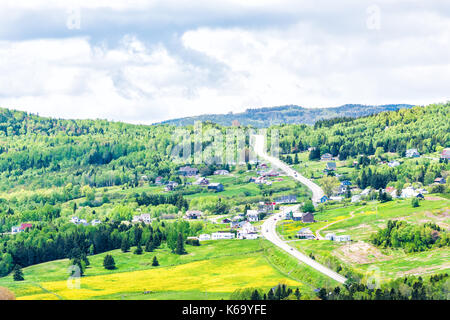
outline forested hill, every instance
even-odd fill
[[[68,184],[99,187],[123,185],[136,185],[139,176],[146,175],[150,181],[159,176],[170,178],[177,176],[178,165],[170,159],[171,151],[178,141],[173,140],[174,126],[164,125],[135,125],[103,120],[65,120],[39,117],[28,113],[0,108],[0,192],[11,191],[17,187],[36,188],[62,187]],[[450,133],[449,120],[450,104],[440,104],[379,113],[375,115],[356,119],[345,117],[319,121],[313,126],[303,124],[272,126],[280,130],[280,145],[282,153],[289,153],[306,150],[310,147],[319,147],[321,153],[328,152],[346,159],[360,154],[371,155],[381,146],[387,152],[396,152],[403,154],[407,148],[418,148],[421,153],[435,152],[440,148],[450,146]],[[226,128],[209,123],[204,125],[204,129],[213,126],[225,132]],[[193,127],[186,127],[192,131]]]
[[[245,126],[249,125],[257,127],[268,127],[272,125],[285,124],[313,124],[317,121],[323,119],[328,119],[338,117],[351,117],[355,118],[369,115],[385,111],[395,111],[404,108],[411,108],[413,105],[401,104],[378,105],[380,106],[354,104],[347,104],[342,106],[333,108],[305,108],[294,105],[283,106],[267,108],[249,109],[241,113],[215,114],[211,114],[175,119],[164,121],[161,123],[171,124],[179,126],[193,125],[195,121],[208,121],[225,126],[230,126],[235,119],[241,124]]]

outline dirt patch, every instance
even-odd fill
[[[450,268],[450,263],[445,263],[445,264],[437,266],[425,267],[419,267],[406,271],[397,273],[398,277],[414,275],[420,275],[424,274],[433,273],[440,270],[444,270]]]
[[[393,258],[392,257],[384,255],[381,251],[372,245],[362,241],[358,241],[360,242],[345,245],[333,251],[334,254],[339,258],[347,262],[357,264],[363,264],[389,260]]]
[[[426,200],[433,201],[437,201],[444,200],[443,198],[434,196],[425,196],[424,199]]]

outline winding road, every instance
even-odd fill
[[[288,245],[285,241],[281,240],[276,231],[276,226],[277,220],[281,220],[283,214],[278,213],[271,216],[262,224],[262,235],[268,240],[277,246],[304,263],[331,278],[341,283],[345,283],[347,279],[341,275],[314,260],[292,247]],[[317,204],[324,193],[322,189],[316,184],[310,180],[304,177],[277,158],[270,156],[265,152],[264,135],[254,135],[254,150],[257,155],[269,162],[274,166],[284,171],[288,175],[308,187],[313,193],[312,197],[313,203]],[[295,209],[295,207],[291,207],[288,209]]]

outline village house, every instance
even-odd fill
[[[396,161],[390,161],[388,164],[388,166],[392,168],[396,167],[400,165],[400,162]]]
[[[169,181],[166,186],[165,189],[167,191],[171,191],[175,189],[178,185],[178,183],[173,181]]]
[[[360,201],[361,200],[361,196],[359,195],[353,195],[351,198],[351,203],[356,203]]]
[[[247,210],[247,215],[246,213],[247,219],[247,221],[252,222],[257,222],[259,219],[259,215],[257,210]]]
[[[230,228],[232,229],[236,229],[242,227],[243,224],[244,226],[245,221],[231,221],[230,224]]]
[[[324,203],[330,199],[325,195],[321,197],[319,201],[321,202],[319,203]]]
[[[400,197],[403,198],[410,198],[415,197],[423,199],[424,198],[422,190],[416,190],[414,187],[410,186],[411,187],[404,188],[401,193]]]
[[[91,221],[91,225],[93,226],[97,226],[97,225],[101,224],[101,221],[97,219],[95,219]]]
[[[304,239],[311,240],[315,239],[315,237],[312,231],[308,228],[302,228],[296,233],[295,237],[299,238],[300,239]]]
[[[272,212],[275,208],[275,203],[273,202],[269,202],[263,203],[265,202],[260,202],[258,205],[258,213],[268,213]]]
[[[204,214],[200,211],[196,210],[188,210],[185,215],[185,219],[192,219],[190,220],[201,218],[201,216]]]
[[[241,239],[256,239],[258,236],[256,230],[256,228],[248,222],[245,222],[241,227],[239,231],[238,232],[238,238]]]
[[[329,198],[331,201],[335,201],[339,202],[343,200],[343,197],[341,196],[332,196]]]
[[[233,239],[235,238],[235,234],[230,232],[223,232],[219,231],[211,234],[211,240],[231,239]]]
[[[214,170],[214,175],[229,175],[229,171],[227,170],[216,170],[215,172]]]
[[[267,169],[268,168],[267,164],[263,163],[259,164],[257,168],[260,169]]]
[[[325,239],[328,240],[332,241],[341,242],[351,241],[351,239],[350,235],[338,235],[338,236],[333,233],[328,233],[327,235],[326,233]]]
[[[163,177],[159,176],[155,179],[155,184],[157,185],[161,185],[162,183],[162,181]]]
[[[232,221],[228,218],[224,218],[226,219],[222,219],[221,222],[222,223],[229,223]]]
[[[70,221],[70,222],[74,224],[78,224],[79,222],[79,218],[75,216],[71,218]]]
[[[296,203],[297,201],[297,196],[293,195],[289,195],[285,196],[282,196],[275,199],[274,202],[277,204],[292,203]]]
[[[266,172],[261,175],[268,177],[272,177],[279,176],[279,173],[277,171],[273,170]]]
[[[320,159],[322,161],[328,161],[332,160],[332,154],[328,153],[326,153],[322,155]]]
[[[220,183],[210,183],[207,188],[209,189],[207,190],[214,190],[216,192],[220,192],[224,190],[224,186]]]
[[[198,185],[207,185],[209,184],[209,180],[208,179],[204,177],[201,177],[197,179],[193,184]]]
[[[314,215],[313,213],[305,212],[293,212],[292,215],[292,220],[295,221],[301,221],[305,223],[311,223],[315,221],[314,219]]]
[[[200,234],[198,238],[199,240],[200,241],[204,241],[211,240],[211,235],[207,234],[201,234],[201,236]]]
[[[440,184],[444,184],[446,183],[446,179],[442,177],[438,177],[440,178],[436,178],[434,181],[434,183]]]
[[[450,159],[450,148],[447,148],[443,149],[443,150],[440,156],[441,159]]]
[[[150,224],[152,221],[150,214],[140,214],[142,215],[137,215],[133,216],[132,221],[132,223],[139,223],[144,222],[146,224]]]
[[[186,167],[181,167],[179,170],[179,174],[185,176],[193,176],[197,175],[198,171],[198,169],[197,168],[193,168],[189,166],[184,166]]]
[[[406,150],[405,157],[410,158],[416,157],[420,157],[420,154],[417,149],[413,148],[415,149],[410,149]]]
[[[22,232],[28,229],[32,228],[32,224],[27,223],[23,223],[19,226],[13,226],[11,229],[11,233],[14,234]]]
[[[337,167],[335,162],[327,162],[326,166],[325,171],[332,171],[336,170]]]

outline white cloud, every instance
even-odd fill
[[[426,103],[448,100],[448,84],[450,80],[450,17],[446,16],[445,4],[413,2],[417,7],[407,6],[399,2],[379,1],[382,27],[377,31],[366,29],[366,5],[354,0],[351,5],[320,0],[321,8],[304,1],[222,1],[218,2],[202,1],[195,4],[176,1],[80,1],[81,6],[90,10],[89,29],[76,36],[69,32],[50,38],[23,31],[0,42],[0,106],[21,109],[50,116],[84,118],[103,118],[133,122],[148,123],[169,118],[207,113],[223,113],[252,107],[297,104],[309,107],[334,106],[346,103],[380,104],[385,103]],[[188,25],[157,40],[125,27],[136,18],[135,13],[147,10],[160,19],[174,22],[189,21]],[[29,11],[65,7],[58,1],[16,1],[2,2],[2,8],[11,8],[8,19],[1,20],[7,27],[2,32],[11,36],[10,25],[24,28],[21,22]],[[97,22],[91,17],[104,17],[106,7],[121,14],[120,24]],[[285,16],[294,21],[267,24],[261,16],[252,16],[252,12]],[[118,36],[121,40],[117,43],[108,42],[99,31],[112,28],[107,36]],[[238,15],[238,21],[215,25],[212,20],[228,19]]]

